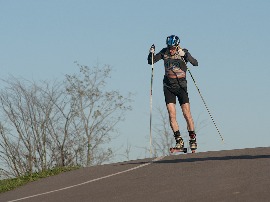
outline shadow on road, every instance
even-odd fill
[[[270,158],[270,155],[247,155],[235,156],[231,156],[213,157],[207,157],[193,158],[195,157],[189,158],[181,158],[182,155],[179,155],[179,158],[175,159],[166,159],[154,162],[152,163],[178,163],[193,162],[210,161],[215,161],[232,160],[246,160],[259,159],[263,159]]]

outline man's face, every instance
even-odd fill
[[[170,48],[169,46],[169,51],[171,55],[175,55],[176,51],[176,47],[175,46],[171,46]]]

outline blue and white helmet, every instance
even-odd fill
[[[166,42],[167,46],[178,46],[180,42],[180,41],[179,37],[175,35],[172,35],[167,37]]]

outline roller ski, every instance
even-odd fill
[[[176,141],[176,143],[175,147],[170,148],[170,153],[172,154],[182,152],[187,153],[187,148],[184,147],[184,142],[182,138],[183,137],[181,137],[179,132],[176,132],[174,136]]]
[[[170,148],[170,152],[171,154],[178,153],[182,152],[187,153],[187,148],[183,148],[179,149],[175,147],[171,147],[173,148]]]
[[[190,137],[189,144],[190,148],[193,154],[194,152],[195,154],[197,147],[196,134],[194,133],[190,133],[189,136]]]

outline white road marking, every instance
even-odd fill
[[[111,177],[128,172],[144,167],[149,165],[153,162],[159,161],[160,160],[164,158],[164,156],[160,157],[158,157],[150,162],[145,164],[140,165],[133,168],[132,168],[122,171],[105,176],[98,178],[94,179],[81,183],[75,185],[69,186],[55,190],[50,191],[42,193],[29,196],[13,200],[6,202],[12,202],[19,201],[27,199],[32,198],[43,195],[46,195],[51,193],[58,192],[64,190],[69,189],[80,186],[104,179]]]

